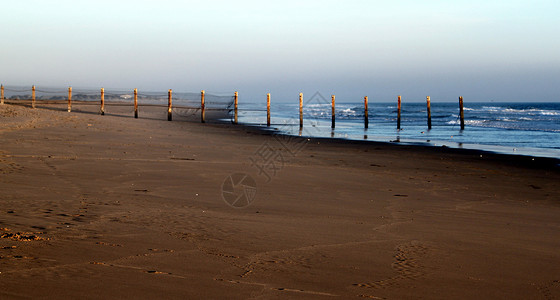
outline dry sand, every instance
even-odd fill
[[[107,107],[108,115],[96,115],[93,107],[70,113],[49,109],[4,105],[0,109],[0,299],[41,298],[97,298],[314,299],[560,299],[560,173],[555,161],[445,149],[312,139],[280,140],[275,136],[239,126],[166,121],[166,110],[147,112],[141,109],[140,119],[134,119],[130,108]],[[222,183],[231,173],[247,173],[256,180],[257,194],[252,205],[242,208],[231,208],[222,198]],[[258,170],[265,155],[272,154],[277,169]]]

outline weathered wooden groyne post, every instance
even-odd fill
[[[34,84],[32,87],[32,108],[35,108],[36,106],[36,89]]]
[[[335,95],[332,95],[331,98],[331,113],[332,117],[331,124],[331,128],[335,129]]]
[[[271,120],[270,109],[270,93],[267,93],[267,126],[269,127],[271,123],[270,120]]]
[[[168,121],[172,121],[172,91],[170,88],[168,91]]]
[[[366,130],[369,126],[368,108],[368,96],[365,96],[364,99],[364,126]]]
[[[134,118],[138,118],[138,92],[136,88],[135,88],[133,92],[134,96]]]
[[[238,93],[237,90],[234,94],[234,124],[238,124]]]
[[[397,129],[400,130],[401,128],[401,97],[399,94],[398,98],[397,113]]]
[[[105,93],[104,88],[101,88],[100,95],[101,100],[100,107],[100,114],[103,115],[105,114],[105,97],[104,99]]]
[[[69,87],[68,90],[68,104],[67,111],[70,112],[71,112],[72,104],[72,87]]]
[[[299,96],[299,121],[300,129],[303,128],[303,93],[300,93]],[[300,135],[301,137],[301,132]]]
[[[464,113],[463,102],[463,98],[461,95],[459,98],[460,116],[460,126],[461,130],[464,130]]]
[[[430,96],[427,96],[426,101],[427,99],[427,121],[428,129],[430,130],[432,128],[431,117],[431,109],[430,100]]]

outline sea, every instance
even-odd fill
[[[330,100],[304,104],[303,109],[304,127],[300,130],[299,122],[299,103],[271,103],[271,127],[266,126],[267,119],[266,104],[249,103],[239,104],[238,123],[268,128],[280,133],[308,137],[317,137],[386,142],[404,144],[417,144],[438,147],[448,147],[481,150],[505,154],[524,155],[540,157],[560,158],[560,103],[516,103],[494,102],[464,103],[465,130],[460,130],[459,103],[431,103],[431,117],[432,127],[429,131],[427,124],[427,103],[402,103],[400,128],[397,128],[397,103],[386,103],[368,102],[368,128],[365,128],[365,114],[364,103],[335,103],[335,129],[332,128],[332,109]]]
[[[368,128],[365,128],[365,117],[364,102],[349,102],[339,101],[335,103],[335,128],[332,128],[332,111],[331,100],[317,93],[303,103],[303,112],[304,126],[300,130],[299,121],[299,102],[271,102],[271,127],[267,126],[266,103],[243,101],[239,104],[238,117],[239,123],[260,127],[284,134],[300,136],[372,141],[470,149],[489,151],[498,153],[555,158],[560,159],[560,102],[539,103],[535,102],[464,102],[465,129],[461,131],[458,101],[453,103],[431,102],[432,129],[427,128],[427,104],[418,102],[403,102],[401,108],[401,127],[397,129],[397,101],[390,103],[368,101]],[[233,105],[233,98],[232,94],[207,93],[206,98],[206,109],[229,110]],[[194,108],[193,112],[197,112],[200,104],[200,93],[181,93],[173,92],[173,105]],[[38,100],[63,99],[67,98],[67,88],[37,87],[37,96]],[[139,92],[139,104],[166,105],[168,92],[154,93],[145,93]],[[17,86],[5,86],[6,99],[31,99],[31,87]],[[106,89],[105,94],[106,101],[132,102],[132,91],[123,91]],[[99,101],[99,89],[74,89],[73,100]]]

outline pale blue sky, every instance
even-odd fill
[[[359,101],[366,94],[374,101],[392,101],[399,94],[408,101],[423,101],[428,94],[436,101],[455,101],[459,94],[472,101],[560,101],[560,0],[507,1],[480,0],[458,1],[362,1],[358,0],[336,1],[294,0],[272,1],[138,1],[21,1],[3,2],[0,19],[0,82],[5,84],[119,88],[128,89],[160,90],[232,92],[238,90],[242,98],[255,101],[270,91],[275,101],[295,101],[299,92],[310,95],[317,91],[326,95],[335,94],[340,101]]]

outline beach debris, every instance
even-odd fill
[[[147,271],[143,271],[150,274],[161,274],[170,275],[173,273],[166,272],[162,272],[154,270],[145,270]]]
[[[33,233],[17,232],[15,233],[4,233],[0,235],[0,238],[13,239],[11,240],[21,241],[28,242],[26,241],[31,241],[48,240],[48,238],[43,238]]]
[[[102,245],[116,247],[123,247],[123,245],[111,243],[103,242],[96,242],[97,245]]]

